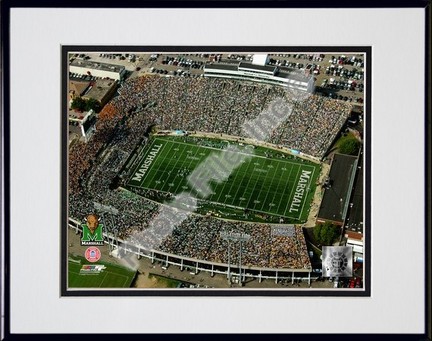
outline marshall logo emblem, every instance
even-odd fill
[[[104,245],[102,231],[103,225],[99,223],[98,217],[94,214],[89,214],[86,219],[86,224],[82,224],[83,233],[81,239],[81,245],[86,246],[99,246]]]
[[[322,247],[322,267],[323,277],[352,277],[352,247],[340,246],[334,246],[332,247]]]

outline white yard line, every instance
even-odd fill
[[[251,193],[249,200],[247,197],[248,200],[245,206],[246,209],[249,205],[250,201],[252,198],[253,189]],[[251,175],[248,180],[248,182],[246,186],[245,185],[245,190],[246,192],[249,188],[249,184],[252,177]],[[252,161],[253,161],[252,159],[248,166],[247,171],[249,170],[249,165],[253,165],[253,169],[252,171],[254,170],[255,166]],[[250,173],[248,172],[247,172],[248,174]]]
[[[252,191],[252,195],[254,193],[258,183],[258,180],[260,180],[259,177],[255,183],[254,187]],[[255,208],[257,204],[261,204],[263,203],[261,202],[257,203],[254,203],[254,207],[253,210],[257,211],[259,211]],[[254,200],[260,201],[258,200],[259,196],[258,194],[257,197],[253,200],[256,201]],[[259,193],[261,193],[261,190],[263,189],[261,189]],[[265,168],[260,168],[263,169]],[[267,173],[266,176],[267,178]],[[262,204],[261,206],[262,209]]]
[[[144,183],[149,174],[151,173],[153,174],[150,180],[150,184],[154,179],[155,177],[158,173],[160,168],[163,163],[164,162],[159,162],[159,164],[156,171],[154,168],[156,167],[151,167],[152,165],[149,167],[148,174],[147,172],[141,181],[140,184],[141,187],[147,187],[143,185],[145,184]],[[158,156],[152,163],[156,161],[160,158],[162,154],[159,154],[160,153],[165,149],[165,147],[168,143],[165,142],[162,147],[160,151],[158,153]],[[165,156],[164,155],[163,160],[165,160]]]
[[[290,195],[289,195],[286,207],[284,211],[284,216],[286,213],[286,211],[288,206],[292,201],[292,194],[295,188],[296,188],[296,184],[298,184],[298,175],[300,171],[302,168],[299,164],[298,166],[298,170],[296,174],[295,180],[293,186],[293,187],[290,192]]]
[[[277,166],[276,170],[274,171],[274,175],[273,173],[272,179],[269,186],[270,188],[272,187],[275,176],[278,172],[279,168],[278,167],[280,166]],[[267,198],[270,192],[270,190],[268,190],[266,196],[264,200],[264,204],[267,200]],[[277,192],[272,196],[274,197],[277,193]],[[270,208],[269,209],[270,211]]]
[[[242,186],[237,186],[237,189],[235,194],[233,198],[234,198],[235,201],[237,198],[238,193],[241,187]],[[237,170],[235,177],[232,183],[236,183],[236,180],[238,176],[241,173]],[[243,162],[239,167],[239,168],[243,166]],[[242,201],[240,200],[239,200],[240,202]],[[248,164],[247,167],[248,169]],[[243,197],[242,195],[241,197]],[[234,204],[234,201],[233,202]]]
[[[182,165],[183,168],[187,168],[191,173],[196,167],[190,168],[192,167],[190,167],[193,162],[198,161],[196,160],[190,159],[187,167],[184,167],[184,166],[185,161]],[[201,147],[196,145],[190,145],[190,146],[195,148],[196,151],[193,157],[195,157],[200,153],[201,149]],[[178,192],[177,192],[180,186],[183,186],[183,182],[184,178],[182,180],[178,182],[177,189],[176,187],[175,193],[180,193]],[[199,160],[198,162],[202,161],[203,160]]]
[[[175,163],[171,168],[174,171],[176,168],[179,162],[181,162],[180,166],[183,167],[184,162],[183,155],[188,150],[184,149],[181,152],[180,156],[179,154],[178,156]],[[170,151],[176,146],[176,142],[173,142],[171,141],[172,146],[170,150]],[[169,183],[165,183],[160,187],[161,191],[165,186],[165,185]],[[163,173],[160,178],[157,180],[160,181],[163,177]],[[175,194],[174,192],[170,190],[168,193]],[[164,161],[168,156],[169,154],[168,154],[164,157]],[[181,181],[178,182],[181,183]]]
[[[275,192],[271,201],[273,202],[276,196],[279,195],[280,199],[278,199],[279,203],[278,207],[277,207],[276,211],[279,212],[279,207],[281,204],[283,200],[283,195],[284,195],[286,190],[286,186],[284,186],[284,190],[282,194],[279,192]],[[292,170],[293,172],[294,167],[290,167],[290,171],[287,177],[288,180],[291,176]],[[277,188],[279,188],[280,182],[281,180],[280,177],[278,183]],[[288,185],[289,185],[289,181],[285,184]]]

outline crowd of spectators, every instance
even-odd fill
[[[269,142],[298,150],[306,154],[320,158],[325,154],[349,115],[351,108],[351,104],[314,95],[297,94],[292,90],[288,90],[282,87],[246,83],[233,80],[200,78],[162,77],[155,76],[135,78],[126,83],[118,92],[122,95],[117,97],[113,101],[118,110],[127,112],[132,109],[146,105],[145,115],[152,123],[156,124],[162,129],[180,129],[195,131],[222,133],[235,136],[247,137],[242,130],[242,125],[247,121],[251,121],[268,108],[275,99],[283,98],[286,102],[287,119],[283,124],[275,129],[272,134]]]
[[[172,234],[161,245],[160,250],[166,252],[193,258],[202,259],[218,263],[228,263],[228,241],[222,238],[220,232],[247,233],[251,238],[242,244],[242,265],[263,268],[307,269],[311,267],[301,227],[296,226],[294,236],[271,236],[271,226],[267,224],[229,222],[208,217],[192,216],[174,229]],[[239,242],[230,241],[231,254],[230,264],[239,264]]]
[[[112,184],[138,143],[145,143],[149,127],[156,125],[161,129],[176,129],[220,133],[242,137],[242,126],[245,121],[253,120],[277,98],[284,98],[292,110],[286,121],[273,132],[269,142],[290,147],[320,158],[325,152],[348,116],[350,108],[347,104],[312,95],[300,99],[288,92],[284,88],[229,80],[198,78],[182,78],[151,76],[128,79],[119,90],[117,95],[100,112],[94,136],[89,143],[77,143],[71,146],[69,152],[69,216],[82,222],[89,213],[94,213],[94,202],[114,206],[119,214],[101,214],[101,218],[108,231],[123,239],[133,241],[138,232],[144,236],[161,205],[151,201],[138,194],[115,188]],[[187,257],[223,263],[227,262],[227,242],[220,237],[220,231],[246,232],[251,236],[251,240],[244,244],[244,265],[273,268],[311,268],[303,234],[299,226],[294,236],[272,236],[270,224],[229,222],[212,217],[191,215],[164,238],[159,246],[159,250]],[[238,262],[237,255],[232,254],[232,263]]]
[[[306,154],[318,157],[322,157],[328,149],[342,127],[350,113],[350,106],[343,102],[333,100],[320,96],[309,96],[300,101],[295,102],[293,112],[290,117],[282,126],[279,133],[273,136],[271,142],[275,144],[286,146],[290,148],[298,150]]]

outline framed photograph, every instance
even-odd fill
[[[69,205],[64,208],[66,229],[62,229],[63,283],[64,295],[276,295],[297,295],[299,291],[313,295],[370,295],[369,226],[369,186],[364,186],[370,156],[370,103],[369,78],[371,66],[371,49],[366,47],[290,47],[168,47],[97,47],[64,46],[63,123],[63,197]]]
[[[16,334],[53,333],[246,333],[327,334],[335,339],[351,334],[379,334],[417,339],[430,339],[430,209],[430,157],[430,71],[426,56],[430,55],[430,4],[419,1],[416,5],[380,8],[298,8],[278,3],[253,3],[242,9],[215,2],[205,3],[212,8],[199,8],[192,4],[153,4],[139,8],[86,8],[78,4],[60,8],[15,6],[7,3],[2,6],[3,52],[3,172],[2,281],[3,337],[13,339]],[[91,326],[84,322],[88,310],[98,311]],[[334,317],[346,314],[345,323],[334,325]]]

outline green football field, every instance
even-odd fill
[[[135,278],[136,272],[117,265],[103,262],[97,262],[96,264],[87,262],[85,258],[69,255],[68,266],[68,288],[129,288]],[[99,273],[81,272],[82,268],[87,265],[91,266],[96,265],[102,265],[107,267]]]
[[[152,138],[148,144],[141,150],[130,168],[126,188],[131,191],[145,196],[147,192],[141,190],[152,190],[159,193],[166,193],[177,194],[183,192],[191,193],[195,197],[199,198],[209,209],[216,207],[219,212],[233,210],[263,214],[285,218],[292,222],[302,222],[307,219],[310,203],[316,187],[316,180],[320,171],[320,165],[297,157],[262,147],[244,148],[251,147],[230,142],[242,156],[235,158],[231,152],[229,159],[234,160],[228,165],[219,163],[221,169],[217,170],[218,162],[214,161],[223,159],[228,142],[214,139],[203,139],[188,137],[157,136]],[[204,178],[211,189],[211,192],[206,191],[202,184]],[[215,173],[219,173],[219,178],[215,179]]]

